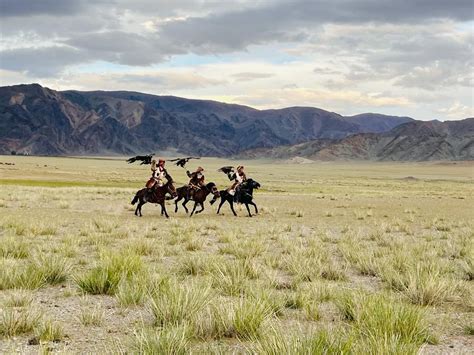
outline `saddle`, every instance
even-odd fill
[[[163,186],[163,183],[160,184],[160,181],[158,179],[151,177],[147,182],[145,186],[150,189],[153,188],[155,188],[159,186]]]
[[[156,181],[154,178],[150,178],[147,182],[145,186],[150,189],[154,187],[157,182]]]

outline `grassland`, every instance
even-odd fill
[[[348,353],[363,354],[468,353],[473,350],[473,297],[474,261],[473,238],[474,166],[469,163],[392,164],[380,163],[321,163],[302,165],[279,164],[269,161],[243,162],[249,175],[262,184],[262,189],[255,193],[260,215],[248,219],[244,209],[238,211],[239,217],[233,217],[228,207],[223,207],[223,215],[215,215],[216,206],[207,205],[204,213],[188,218],[182,209],[168,220],[161,217],[156,206],[144,205],[142,218],[135,217],[130,201],[135,191],[143,186],[149,174],[148,168],[126,164],[120,159],[45,158],[0,156],[0,162],[12,162],[16,165],[0,165],[0,353],[21,352],[114,353],[236,353],[291,354]],[[230,183],[215,169],[233,162],[214,159],[203,159],[197,163],[205,167],[207,180],[223,188]],[[170,173],[180,184],[185,182],[184,170],[169,166]]]

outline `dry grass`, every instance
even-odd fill
[[[182,211],[166,220],[159,215],[159,208],[146,204],[143,218],[134,217],[129,200],[147,177],[147,169],[112,160],[20,157],[15,158],[17,170],[0,170],[3,179],[10,179],[0,191],[0,353],[7,353],[22,348],[33,335],[41,344],[26,350],[36,352],[51,349],[68,353],[102,353],[116,350],[126,353],[248,353],[276,354],[340,353],[415,354],[428,342],[433,349],[443,352],[443,346],[461,338],[466,345],[472,333],[474,236],[471,210],[474,194],[471,165],[407,164],[351,164],[277,165],[267,162],[245,162],[249,174],[263,185],[255,194],[261,214],[247,219],[245,209],[237,209],[238,217],[233,217],[227,205],[222,208],[224,215],[216,216],[216,205],[205,204],[205,213],[189,218]],[[214,170],[229,162],[203,158],[209,180],[223,188],[229,182]],[[182,169],[169,167],[178,184],[186,182]],[[28,169],[33,164],[57,166],[55,170]],[[408,175],[417,176],[418,180],[403,180]]]

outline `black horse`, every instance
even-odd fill
[[[187,202],[191,200],[195,201],[191,215],[201,213],[204,209],[204,202],[209,194],[211,193],[215,196],[211,202],[216,200],[219,196],[219,192],[214,182],[210,182],[198,190],[193,192],[192,196],[189,196],[188,190],[188,186],[186,185],[176,189],[177,197],[175,201],[175,214],[178,210],[178,202],[184,198],[182,205],[188,214],[188,210],[186,206]],[[197,205],[201,205],[201,209],[195,212]]]
[[[250,211],[249,205],[253,205],[255,209],[255,212],[257,215],[258,211],[257,205],[253,201],[253,190],[260,188],[260,184],[252,179],[248,179],[241,184],[239,193],[237,191],[237,199],[235,202],[245,204],[249,215],[249,217],[253,217]],[[234,198],[227,190],[220,191],[220,196],[221,200],[217,212],[218,215],[223,204],[227,201],[230,205],[230,207],[235,217],[237,215],[234,209]],[[213,203],[215,199],[211,200],[211,204]]]

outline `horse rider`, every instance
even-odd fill
[[[165,183],[164,184],[164,179],[169,180],[167,181],[172,181],[172,179],[165,168],[165,160],[163,159],[159,159],[158,164],[154,158],[151,163],[151,167],[152,175],[151,177],[146,184],[146,187],[150,190],[154,188],[163,186]]]
[[[240,165],[236,168],[236,172],[232,171],[228,173],[228,176],[229,180],[234,180],[233,184],[231,186],[228,190],[229,194],[233,196],[234,196],[234,201],[238,201],[238,199],[240,195],[240,188],[242,183],[247,180],[246,174],[245,174],[244,170],[244,166]]]
[[[188,185],[188,191],[187,189],[188,199],[191,199],[196,191],[200,190],[205,184],[205,178],[203,173],[204,169],[203,168],[199,166],[194,172],[186,171],[187,176],[190,178]]]

